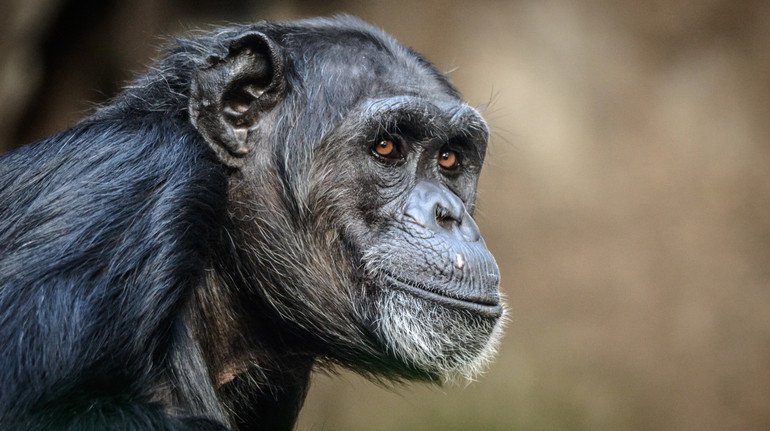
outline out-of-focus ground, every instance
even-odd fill
[[[147,64],[161,43],[157,36],[213,22],[292,18],[346,11],[373,22],[424,54],[450,76],[471,103],[482,108],[494,133],[481,184],[477,219],[501,268],[511,321],[497,361],[480,381],[467,387],[432,388],[418,385],[386,390],[349,373],[316,379],[299,422],[298,430],[770,430],[770,2],[717,0],[587,1],[356,1],[206,2],[201,0],[107,1],[18,0],[0,5],[0,84],[0,151],[69,126],[88,111],[89,102],[101,101]]]

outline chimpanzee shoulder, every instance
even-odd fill
[[[179,311],[204,269],[209,253],[226,225],[226,173],[190,127],[170,126],[168,118],[145,116],[140,119],[88,120],[62,133],[0,156],[0,344],[0,377],[5,389],[0,392],[0,424],[11,426],[5,419],[22,413],[31,405],[41,409],[53,402],[58,410],[85,408],[93,397],[80,398],[75,394],[98,390],[109,394],[112,388],[124,385],[141,393],[151,360],[160,360],[176,335],[172,316]],[[117,306],[105,306],[121,296],[132,299]],[[19,429],[35,429],[35,421],[29,421]],[[34,393],[21,387],[42,388]]]

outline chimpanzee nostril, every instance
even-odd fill
[[[459,224],[463,221],[460,220],[452,214],[447,209],[440,205],[436,205],[435,216],[436,221],[438,225],[445,229],[451,229],[453,224]]]

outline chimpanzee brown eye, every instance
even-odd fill
[[[454,151],[448,150],[442,150],[439,155],[438,160],[439,165],[443,168],[450,171],[454,171],[460,168],[460,159],[458,155]]]
[[[378,142],[374,145],[373,150],[376,154],[384,158],[392,160],[397,160],[403,158],[403,156],[397,144],[393,140],[383,139]]]

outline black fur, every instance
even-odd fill
[[[485,295],[496,304],[497,270],[484,248],[458,246],[492,278],[485,280],[436,259],[436,266],[447,265],[447,288],[430,286],[430,276],[384,281],[379,274],[365,271],[367,251],[412,245],[420,234],[393,239],[393,225],[421,178],[440,183],[473,212],[477,179],[488,135],[482,120],[464,108],[456,89],[421,57],[356,19],[343,17],[288,23],[230,27],[175,42],[154,67],[110,103],[73,128],[0,157],[0,386],[0,430],[218,430],[291,429],[305,395],[312,367],[338,363],[367,374],[389,378],[440,379],[439,373],[403,356],[378,333],[378,301],[390,282],[454,297]],[[372,156],[367,148],[383,133],[401,133],[421,142],[454,142],[466,152],[463,174],[438,174],[432,164],[398,173]],[[499,304],[434,305],[415,299],[419,307],[430,307],[442,318],[471,322],[469,328],[490,331],[501,315]],[[247,111],[226,116],[208,97]],[[258,87],[253,98],[242,90],[247,84]],[[428,102],[397,104],[404,96]],[[394,105],[372,103],[384,98]],[[429,154],[422,147],[413,154]]]

